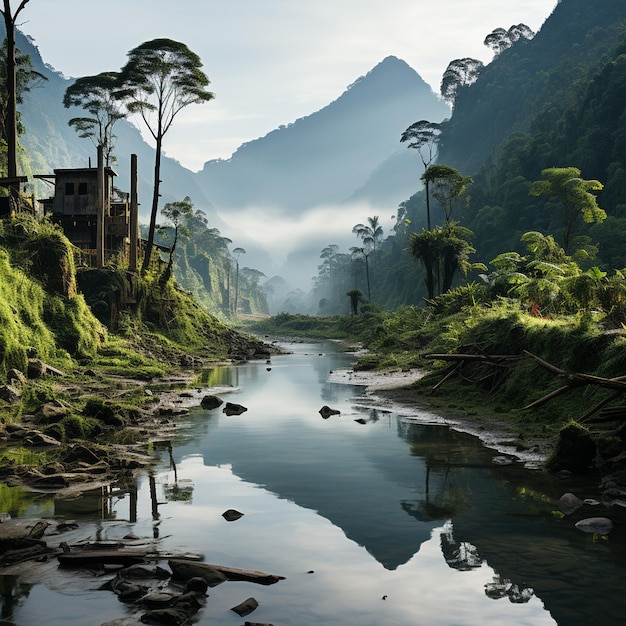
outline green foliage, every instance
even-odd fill
[[[540,180],[534,182],[531,187],[529,193],[534,196],[545,196],[559,203],[564,224],[563,239],[563,248],[567,252],[578,223],[581,219],[586,223],[595,223],[603,221],[607,216],[606,212],[598,206],[596,196],[591,193],[593,191],[597,192],[603,190],[603,186],[598,180],[585,180],[580,177],[581,171],[577,167],[553,168],[542,169]]]
[[[15,368],[26,371],[29,350],[44,358],[50,358],[55,352],[54,334],[46,326],[43,319],[45,292],[22,271],[12,265],[6,250],[0,249],[0,371],[4,375],[8,369]]]

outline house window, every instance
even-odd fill
[[[74,183],[68,182],[69,183],[65,183],[65,196],[74,195],[75,189]]]
[[[87,195],[88,193],[88,186],[86,182],[80,182],[78,188],[78,194],[81,195]]]

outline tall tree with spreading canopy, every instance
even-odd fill
[[[438,143],[441,133],[441,128],[439,124],[425,120],[421,120],[411,125],[402,133],[400,142],[409,142],[407,147],[417,149],[424,167],[425,172],[431,164],[436,159],[438,152]],[[429,181],[425,180],[426,205],[427,209],[427,229],[431,228]]]
[[[121,81],[122,87],[118,94],[123,99],[130,114],[136,114],[140,116],[156,143],[153,196],[147,244],[141,272],[145,273],[149,267],[153,246],[156,221],[158,210],[161,162],[163,138],[171,127],[176,115],[187,106],[207,102],[214,98],[214,94],[207,90],[209,80],[202,70],[201,59],[184,44],[170,39],[160,38],[145,42],[128,53],[128,61],[121,71]]]
[[[3,16],[6,30],[7,46],[6,62],[7,98],[7,104],[5,124],[5,132],[7,140],[7,174],[9,179],[17,177],[17,84],[15,30],[16,20],[30,0],[21,0],[16,9],[12,12],[10,0],[3,0],[3,7],[0,11]],[[17,201],[18,188],[14,185],[10,185],[10,193],[12,200]]]
[[[479,60],[471,58],[463,58],[451,61],[447,67],[443,75],[440,90],[442,98],[450,104],[453,105],[459,89],[464,86],[470,85],[476,81],[480,73],[485,65]]]
[[[518,41],[524,39],[528,40],[533,38],[535,34],[533,30],[525,24],[521,23],[512,26],[507,30],[501,27],[494,29],[484,40],[484,45],[492,49],[495,56],[497,56]]]
[[[90,138],[96,146],[102,148],[106,164],[110,165],[113,159],[114,138],[113,129],[116,122],[125,117],[117,93],[120,87],[120,74],[116,72],[103,72],[97,75],[79,78],[66,89],[63,100],[64,108],[81,107],[89,113],[90,117],[75,117],[69,120],[68,124],[74,128],[81,138]]]
[[[598,206],[596,197],[593,192],[597,192],[603,189],[602,183],[597,180],[585,180],[581,178],[581,170],[575,167],[553,168],[542,169],[540,180],[534,182],[531,187],[529,193],[534,196],[545,196],[557,202],[561,209],[564,225],[562,244],[564,251],[568,254],[573,235],[581,221],[589,224],[603,222],[607,216],[606,212]]]
[[[422,180],[427,184],[432,185],[433,190],[432,193],[442,207],[446,224],[450,223],[453,210],[457,205],[461,197],[465,192],[468,186],[474,181],[470,176],[464,176],[456,169],[444,164],[436,164],[429,167],[422,176]]]

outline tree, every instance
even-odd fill
[[[236,265],[235,291],[234,304],[234,309],[233,309],[235,316],[237,313],[238,300],[239,284],[239,258],[241,254],[246,254],[246,250],[241,247],[238,247],[233,250],[233,255],[235,259]]]
[[[400,142],[409,142],[407,147],[412,148],[417,150],[419,154],[425,170],[426,171],[431,164],[436,158],[438,153],[438,143],[441,133],[441,128],[439,124],[425,120],[421,120],[411,125],[402,133]],[[427,213],[427,227],[430,231],[431,226],[430,209],[429,180],[425,180],[425,186]]]
[[[351,310],[353,315],[358,315],[358,305],[363,294],[360,290],[356,289],[352,289],[345,294],[350,298],[351,306]]]
[[[465,192],[467,188],[473,181],[471,177],[461,175],[459,171],[447,165],[441,165],[437,164],[429,166],[422,176],[422,180],[433,187],[432,195],[436,198],[444,211],[445,224],[450,222],[452,213],[460,198]]]
[[[545,196],[557,202],[560,206],[564,223],[563,240],[563,248],[568,254],[572,236],[581,220],[587,223],[599,223],[606,219],[607,215],[605,211],[598,206],[596,196],[591,192],[602,191],[603,184],[596,180],[585,180],[580,177],[581,171],[575,167],[559,168],[555,167],[542,170],[540,180],[534,182],[531,187],[529,193],[534,196]]]
[[[370,280],[369,271],[369,253],[368,248],[362,247],[351,247],[350,250],[353,260],[360,257],[364,259],[365,263],[366,275],[366,279],[368,298],[368,302],[372,301],[371,300]]]
[[[485,65],[479,60],[471,58],[463,58],[451,61],[447,67],[443,75],[440,90],[442,98],[450,104],[453,105],[459,89],[464,86],[470,85],[476,81],[480,73]]]
[[[368,223],[367,225],[362,224],[358,224],[353,227],[352,232],[360,238],[366,246],[371,246],[375,255],[378,242],[380,241],[384,233],[384,232],[379,222],[379,216],[367,217]]]
[[[325,281],[328,286],[328,297],[331,298],[332,294],[332,282],[334,271],[334,262],[339,248],[337,244],[330,244],[321,251],[320,258],[324,260],[318,268],[321,281]]]
[[[465,275],[470,268],[468,258],[475,250],[471,245],[472,231],[455,223],[447,223],[442,227],[438,227],[432,230],[423,229],[421,233],[413,233],[409,239],[409,253],[412,258],[424,265],[426,272],[425,282],[429,301],[440,294],[450,290],[457,272],[461,271]]]
[[[170,247],[168,263],[166,269],[161,277],[159,282],[163,286],[168,282],[172,274],[173,260],[178,240],[180,234],[188,235],[190,231],[186,226],[185,222],[194,215],[194,208],[191,199],[187,196],[181,201],[167,203],[163,208],[161,212],[171,224],[174,232],[172,245]]]
[[[159,198],[160,173],[163,139],[170,128],[177,114],[184,108],[192,104],[198,104],[212,100],[215,95],[207,90],[210,81],[203,72],[200,58],[184,44],[170,39],[161,38],[146,42],[128,52],[128,61],[121,71],[121,88],[117,95],[125,101],[129,114],[138,114],[145,124],[156,143],[153,196],[148,237],[142,272],[144,274],[149,266],[153,245]]]
[[[47,77],[33,69],[32,61],[29,55],[23,53],[16,49],[15,54],[16,78],[16,104],[23,104],[23,95],[29,91],[34,87],[41,86],[42,82],[48,80]],[[0,132],[3,140],[8,146],[7,125],[7,120],[9,100],[7,93],[3,93],[0,97]],[[7,84],[6,70],[8,50],[8,42],[5,38],[5,40],[0,48],[0,84]],[[21,121],[20,111],[16,111],[16,129],[18,138],[25,131]]]
[[[106,165],[111,164],[114,145],[113,127],[116,122],[125,117],[125,113],[121,110],[120,103],[117,93],[120,87],[120,74],[116,72],[104,72],[97,75],[84,77],[78,79],[66,89],[63,100],[66,109],[72,106],[84,108],[92,117],[76,117],[69,120],[68,124],[74,128],[81,138],[90,138],[96,146],[102,148]]]
[[[493,50],[495,57],[518,41],[522,39],[530,40],[535,34],[533,30],[525,24],[521,23],[512,26],[507,30],[501,27],[493,30],[485,39],[483,43]]]
[[[16,19],[30,0],[21,0],[14,12],[12,12],[10,0],[3,0],[4,8],[0,10],[4,18],[7,42],[6,67],[6,82],[7,101],[5,125],[5,134],[7,141],[7,174],[9,179],[15,179],[17,175],[17,84],[15,30]],[[9,188],[12,203],[17,203],[18,187],[13,183]]]

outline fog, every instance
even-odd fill
[[[243,247],[247,252],[239,258],[240,265],[262,271],[269,278],[279,275],[294,288],[307,292],[311,289],[312,280],[318,273],[318,267],[322,262],[320,255],[322,250],[332,244],[337,244],[339,253],[348,253],[351,247],[361,245],[361,240],[352,233],[352,228],[359,223],[367,224],[368,217],[378,216],[385,238],[390,234],[395,223],[395,208],[385,209],[373,207],[368,202],[331,206],[322,206],[307,210],[299,215],[287,214],[283,209],[257,206],[218,214],[224,225],[222,234],[233,241],[233,247]]]

